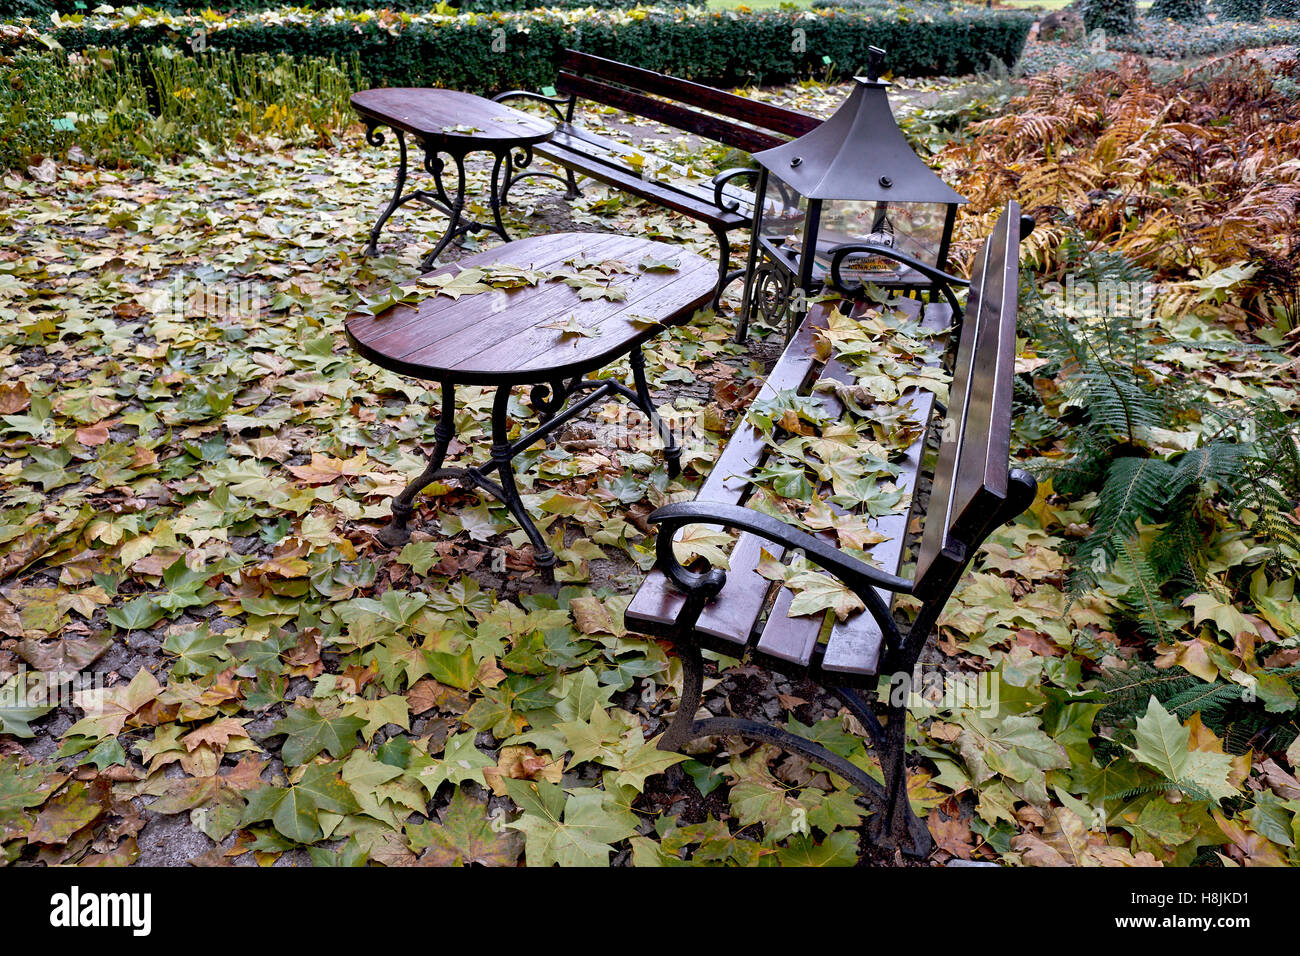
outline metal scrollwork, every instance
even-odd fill
[[[529,394],[530,404],[537,410],[542,421],[546,422],[556,415],[566,404],[578,381],[574,380],[566,382],[560,378],[549,383],[539,383],[531,388]]]
[[[372,124],[368,123],[366,127],[365,139],[368,144],[373,147],[380,147],[385,143],[386,139],[382,129],[376,124]]]
[[[775,328],[780,327],[788,311],[790,294],[794,279],[789,273],[770,263],[764,263],[757,268],[754,283],[754,305],[758,314],[769,327]]]

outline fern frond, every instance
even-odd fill
[[[1143,553],[1137,541],[1132,538],[1117,538],[1112,545],[1119,562],[1118,568],[1131,580],[1131,587],[1123,596],[1123,601],[1133,612],[1139,627],[1147,636],[1161,643],[1173,641],[1173,632],[1168,623],[1175,611],[1173,605],[1161,594],[1161,580]]]

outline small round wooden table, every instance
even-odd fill
[[[375,255],[381,228],[397,208],[416,199],[442,211],[450,217],[447,230],[421,263],[428,270],[448,244],[469,232],[490,231],[510,241],[500,215],[506,192],[517,168],[525,168],[532,162],[532,146],[550,138],[555,128],[553,123],[475,95],[451,90],[427,88],[378,88],[353,93],[351,103],[366,125],[366,142],[381,147],[385,137],[379,127],[389,127],[396,132],[400,154],[397,178],[392,198],[370,232],[366,255]],[[465,157],[473,151],[489,151],[494,157],[490,181],[489,203],[493,222],[482,223],[464,215],[466,180]],[[425,171],[433,177],[433,190],[419,189],[403,194],[407,176],[407,133],[415,137],[423,149]],[[441,153],[449,157],[455,171],[455,188],[450,190],[442,178],[448,166]]]
[[[451,296],[434,294],[413,305],[396,304],[378,315],[352,314],[344,325],[353,348],[366,359],[397,373],[440,382],[442,402],[427,468],[393,500],[391,522],[378,534],[382,543],[395,548],[409,540],[408,524],[416,495],[433,481],[448,478],[472,483],[503,501],[533,544],[536,564],[551,582],[556,557],[526,511],[516,486],[513,458],[594,404],[617,394],[643,412],[663,439],[670,476],[679,472],[680,449],[655,410],[646,381],[641,345],[664,327],[685,322],[713,299],[717,265],[675,246],[636,237],[600,234],[560,233],[519,240],[466,258],[428,274],[432,276],[456,275],[458,270],[499,269],[510,266],[552,275],[534,285]],[[492,415],[492,443],[489,463],[476,467],[442,467],[455,427],[455,388],[459,383],[496,386]],[[508,408],[513,387],[532,385],[531,400],[541,417],[538,427],[511,441]],[[585,377],[628,355],[633,387],[611,379]],[[596,289],[589,284],[597,274],[622,294],[621,298],[590,297]]]

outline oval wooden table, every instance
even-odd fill
[[[426,469],[393,500],[391,521],[378,536],[390,548],[405,544],[415,496],[432,481],[447,478],[471,482],[504,502],[533,545],[536,564],[551,582],[556,557],[529,516],[517,489],[512,459],[594,404],[617,394],[645,413],[663,440],[670,476],[679,471],[680,450],[655,410],[646,381],[641,345],[664,327],[686,322],[712,299],[717,265],[679,247],[636,237],[565,232],[511,242],[431,272],[429,276],[455,276],[459,270],[486,269],[521,268],[553,275],[532,285],[452,296],[433,294],[413,305],[396,304],[378,315],[352,314],[344,324],[350,343],[361,356],[394,372],[441,383],[441,408]],[[455,427],[455,388],[459,383],[496,386],[492,415],[492,441],[490,461],[479,467],[442,467]],[[513,387],[532,386],[531,398],[542,419],[535,429],[511,441],[508,405]],[[630,358],[632,387],[610,379],[586,378],[624,356]],[[604,283],[621,290],[622,299],[582,298],[579,290],[595,275],[605,273]],[[585,266],[588,276],[571,285],[563,278],[579,276]]]
[[[421,268],[429,269],[449,243],[467,233],[488,230],[509,241],[501,216],[505,194],[517,168],[525,168],[532,162],[532,146],[550,138],[556,129],[551,122],[475,95],[452,90],[428,88],[377,88],[353,93],[351,103],[366,125],[366,141],[376,147],[384,143],[380,126],[395,130],[400,153],[396,185],[391,200],[371,230],[365,254],[374,256],[382,227],[397,208],[416,199],[448,214],[448,229],[424,259]],[[466,184],[465,157],[472,151],[488,151],[494,156],[488,196],[493,222],[485,223],[463,216]],[[419,189],[403,194],[407,176],[406,134],[416,137],[424,152],[423,168],[433,177],[433,191]],[[442,181],[448,165],[439,154],[449,156],[455,171],[454,189]]]

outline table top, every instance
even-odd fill
[[[555,128],[551,122],[479,96],[458,91],[432,88],[377,88],[357,92],[351,96],[352,106],[365,118],[443,144],[458,142],[482,147],[531,145],[549,139]]]
[[[712,299],[717,279],[717,265],[677,246],[637,237],[588,233],[561,233],[532,237],[502,245],[435,270],[422,277],[455,276],[463,269],[510,266],[575,275],[582,265],[602,264],[609,275],[604,281],[625,291],[625,298],[615,302],[605,298],[581,299],[578,288],[558,278],[543,279],[535,285],[465,294],[456,299],[432,292],[417,304],[397,304],[377,316],[354,312],[344,323],[350,343],[366,359],[398,373],[426,379],[472,384],[541,383],[583,374],[602,368],[659,332],[664,326],[683,323]],[[676,269],[653,267],[663,262],[676,262]]]

